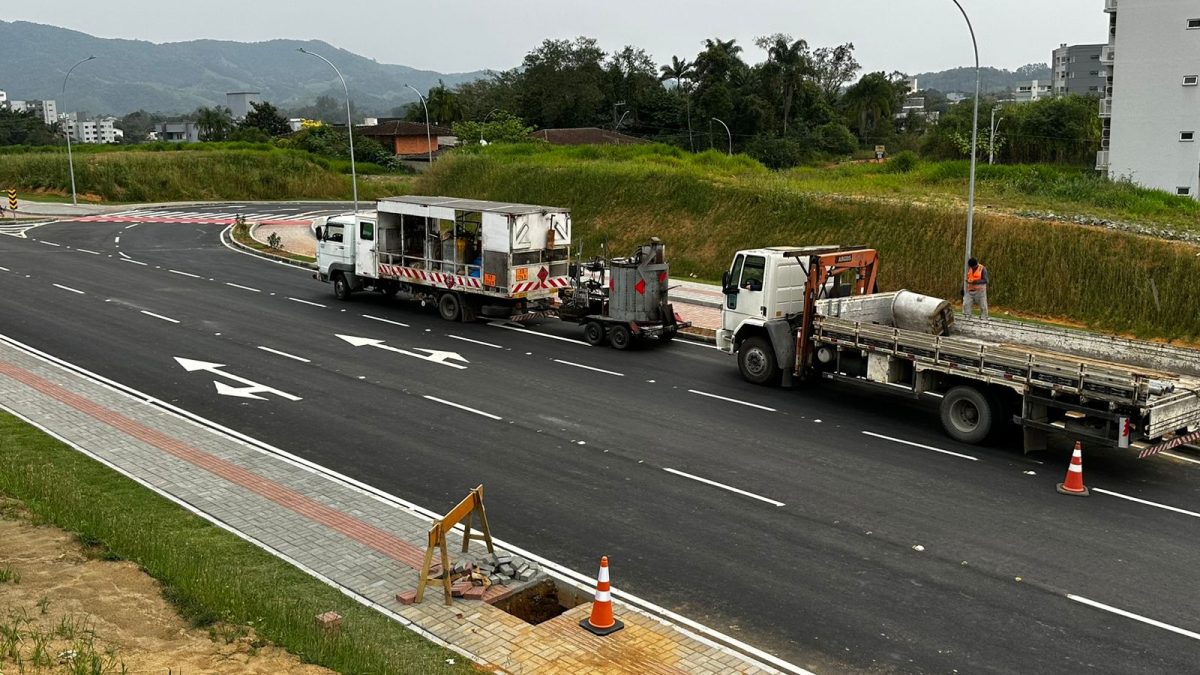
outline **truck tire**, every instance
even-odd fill
[[[995,399],[986,395],[974,386],[959,385],[952,388],[944,394],[940,408],[940,415],[943,426],[948,435],[958,441],[971,444],[981,443],[990,435],[997,419]]]
[[[341,301],[346,301],[350,299],[352,292],[344,274],[336,273],[332,280],[335,297]]]
[[[585,324],[583,329],[585,342],[592,346],[599,346],[604,344],[606,336],[604,327],[599,321],[590,321]]]
[[[739,369],[744,379],[749,382],[760,385],[770,385],[779,384],[781,372],[775,358],[774,352],[768,340],[764,337],[754,336],[743,341],[738,350],[738,361]]]
[[[625,350],[629,349],[633,341],[632,335],[629,327],[623,324],[617,324],[612,327],[609,337],[611,346],[618,350]]]
[[[461,303],[457,294],[453,292],[446,292],[441,295],[438,300],[438,307],[440,316],[445,320],[450,321],[459,321],[461,317],[462,311]]]

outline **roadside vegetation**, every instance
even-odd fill
[[[310,662],[346,673],[406,673],[471,672],[460,656],[433,644],[381,614],[360,605],[281,560],[187,512],[172,503],[11,416],[0,411],[0,494],[23,502],[36,519],[78,534],[80,540],[103,552],[103,556],[133,561],[161,582],[165,595],[194,626],[219,626],[219,633],[252,627],[255,634]],[[332,609],[344,616],[340,632],[326,633],[315,625],[315,616]]]
[[[415,192],[569,206],[575,217],[576,238],[587,255],[597,254],[603,240],[617,253],[655,235],[667,241],[674,272],[710,280],[718,279],[736,249],[781,244],[862,244],[880,249],[884,263],[880,284],[883,289],[907,288],[958,300],[965,233],[964,210],[929,204],[912,196],[894,201],[844,197],[814,189],[810,176],[772,173],[750,160],[710,152],[696,155],[652,147],[534,148],[509,146],[445,158],[416,182]],[[1065,320],[1098,329],[1149,337],[1195,341],[1200,334],[1200,296],[1193,291],[1200,272],[1200,248],[1098,228],[1017,218],[980,209],[975,218],[975,252],[989,268],[994,282],[988,297],[994,306],[1034,317]],[[1121,185],[1097,183],[1079,197],[1082,203],[1094,203],[1129,189]],[[848,170],[846,181],[897,181],[882,168]],[[949,184],[959,180],[957,164],[929,165],[930,177],[945,170]],[[996,178],[1001,192],[1017,188],[1000,172]],[[1022,167],[1005,167],[1010,176],[1019,175]],[[1194,206],[1171,206],[1182,214]]]

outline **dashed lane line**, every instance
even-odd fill
[[[977,457],[950,451],[914,442],[888,436],[868,431],[862,431],[863,434],[869,436],[902,444],[920,448],[972,461],[978,461]]]
[[[203,277],[192,273],[171,269],[167,270],[171,273],[179,275],[198,279],[202,279]]]
[[[1108,605],[1080,596],[1072,594],[1067,594],[1067,599],[1083,604],[1171,632],[1196,640],[1200,640],[1200,633],[1188,630]]]
[[[689,389],[688,392],[694,394],[727,402],[754,408],[770,412],[776,412],[775,408],[752,403],[714,394],[692,389]]]
[[[680,471],[672,468],[664,467],[664,471],[706,484],[726,490],[780,507],[785,506],[785,503],[731,486],[698,476]]]
[[[74,288],[56,283],[51,284],[60,289],[74,293],[83,295],[85,292]]]
[[[541,337],[553,339],[582,345],[588,347],[592,346],[583,341],[559,336],[532,330],[508,325],[501,322],[490,322],[488,325],[497,327],[517,332],[525,333]]]
[[[175,324],[179,324],[180,321],[172,318],[151,312],[144,310],[140,310],[141,313],[145,315],[165,321]]]
[[[147,263],[139,261],[129,258],[121,258],[122,262],[126,262],[142,266],[147,266]]]
[[[101,253],[99,252],[87,249],[80,248],[76,248],[75,250],[89,254],[96,255],[101,255]]]
[[[497,349],[504,349],[503,345],[500,345],[464,337],[450,334],[448,334],[447,337],[461,341]]]
[[[1092,492],[1100,493],[1141,504],[1158,508],[1178,513],[1184,515],[1200,518],[1200,513],[1179,508],[1114,492],[1100,488],[1091,488]]]
[[[370,315],[363,314],[362,317],[371,320],[379,322],[385,323],[402,327],[411,327],[407,324],[400,322]]]
[[[230,282],[225,282],[225,285],[240,289],[258,293],[261,292],[259,289],[254,288]]]
[[[304,304],[321,308],[325,308],[326,305],[314,302],[292,297],[288,297],[287,299],[298,303]]]
[[[457,403],[425,394],[424,398],[438,403],[452,407],[497,421],[503,419],[499,416],[489,413]]]
[[[624,377],[623,373],[603,369],[586,365],[558,359],[553,359],[554,362],[565,365],[597,372],[611,375]]]
[[[311,363],[310,359],[305,358],[274,349],[264,346],[257,346],[258,349],[284,357],[305,363]]]
[[[61,247],[61,244],[45,240],[36,240],[40,243],[51,246],[56,247]]]

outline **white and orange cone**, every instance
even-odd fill
[[[603,636],[616,632],[624,627],[623,622],[614,618],[611,599],[609,573],[607,555],[601,558],[596,591],[590,617],[580,621],[581,627],[596,635]]]
[[[1070,465],[1064,482],[1057,485],[1058,492],[1069,495],[1078,496],[1088,496],[1089,492],[1085,486],[1083,480],[1081,443],[1077,441],[1074,448]]]

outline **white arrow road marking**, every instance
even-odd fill
[[[334,334],[339,338],[356,347],[369,346],[459,369],[466,369],[466,366],[451,361],[459,361],[463,363],[470,363],[465,358],[454,352],[416,348],[420,351],[428,352],[428,355],[421,354],[384,344],[384,340],[338,334]]]
[[[173,357],[187,372],[206,371],[218,376],[240,383],[247,386],[239,388],[231,386],[219,381],[213,381],[218,394],[244,398],[263,399],[263,397],[255,395],[262,393],[271,393],[293,402],[303,400],[299,397],[279,390],[221,370],[226,365],[181,357]]]

